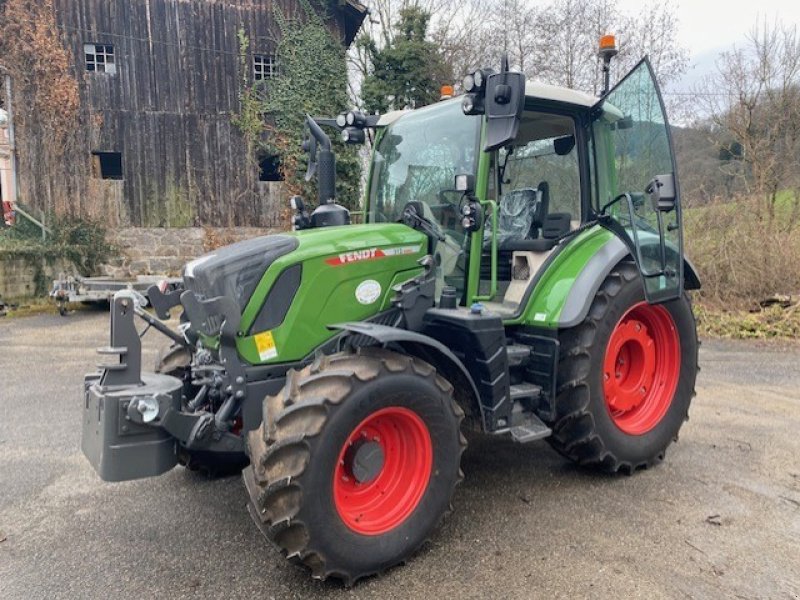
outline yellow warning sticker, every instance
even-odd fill
[[[275,358],[278,354],[275,342],[271,331],[266,331],[255,335],[254,338],[259,356],[262,361],[269,360]]]

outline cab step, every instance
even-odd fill
[[[511,343],[506,346],[509,367],[515,367],[527,363],[531,355],[532,348],[528,345]]]
[[[510,395],[512,401],[517,401],[523,399],[536,399],[541,395],[542,391],[541,386],[530,383],[522,383],[518,384],[510,385]]]
[[[510,428],[509,431],[515,442],[522,443],[527,443],[546,438],[552,434],[552,430],[533,413],[526,413],[520,422]]]

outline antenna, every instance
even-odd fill
[[[507,60],[508,50],[508,29],[507,25],[508,21],[508,0],[504,0],[504,20],[506,24],[503,30],[503,54]]]

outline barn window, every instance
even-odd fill
[[[280,157],[273,155],[262,155],[259,159],[259,181],[264,182],[274,182],[283,180],[280,169]]]
[[[96,72],[112,74],[116,74],[116,65],[113,45],[89,43],[91,44],[84,44],[86,70],[92,72]]]
[[[277,57],[274,55],[253,55],[253,72],[255,81],[261,81],[277,77],[279,73],[279,67]]]
[[[92,153],[92,177],[100,179],[104,179],[119,180],[123,179],[122,153],[118,152],[104,152],[96,151]]]

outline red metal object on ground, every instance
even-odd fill
[[[364,535],[380,535],[400,525],[417,507],[428,486],[433,464],[433,449],[429,431],[422,419],[412,410],[401,407],[389,407],[377,411],[362,421],[353,431],[341,451],[334,475],[333,489],[335,506],[344,523],[352,530]],[[371,443],[373,452],[382,452],[382,462],[370,478],[360,482],[354,471],[354,448]]]
[[[610,337],[606,351],[603,368],[603,381],[606,404],[614,423],[624,432],[631,435],[642,435],[653,429],[665,415],[671,403],[679,380],[681,357],[680,341],[675,324],[670,314],[664,307],[641,302],[628,310],[616,326]]]

